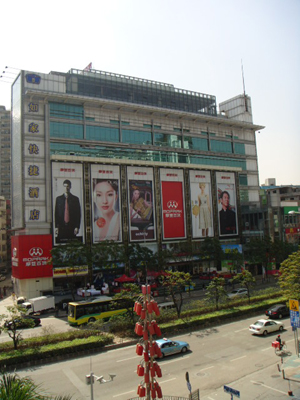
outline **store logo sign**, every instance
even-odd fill
[[[169,201],[168,200],[167,207],[169,209],[177,209],[178,207],[178,202],[176,201],[171,201],[173,200]]]
[[[42,256],[43,252],[44,251],[40,248],[39,247],[35,248],[31,248],[29,251],[29,253],[31,257],[38,256]]]
[[[33,74],[26,74],[26,79],[27,83],[38,84],[40,84],[41,78],[39,75]]]

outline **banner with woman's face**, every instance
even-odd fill
[[[91,165],[91,183],[92,203],[93,243],[98,243],[106,240],[110,240],[118,242],[122,241],[120,195],[119,197],[120,189],[119,183],[120,181],[120,171],[118,166],[102,165],[96,164],[98,165]]]
[[[211,177],[209,171],[201,171],[189,170],[190,182],[191,209],[192,227],[192,237],[197,238],[214,237],[213,222],[213,210],[212,206],[211,185]]]
[[[128,189],[128,200],[130,241],[136,241],[143,242],[157,239],[156,238],[155,214],[154,199],[153,168],[133,167],[127,167]]]

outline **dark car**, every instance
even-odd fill
[[[39,326],[41,323],[41,319],[35,316],[26,315],[22,315],[22,316],[16,318],[14,321],[16,329],[21,329],[28,328],[32,327],[29,321],[33,321],[34,323],[34,327]],[[11,329],[12,327],[13,321],[11,321],[7,320],[4,324],[4,325],[7,329]]]
[[[285,316],[289,316],[289,309],[286,305],[282,304],[276,304],[265,311],[266,316],[267,316],[270,318],[276,318],[280,319],[284,317]]]

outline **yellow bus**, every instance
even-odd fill
[[[118,306],[111,297],[105,296],[101,296],[101,297],[89,300],[85,300],[77,302],[70,302],[68,305],[68,320],[69,324],[77,326],[83,324],[95,321],[99,319],[104,319],[106,320],[115,315],[125,314],[127,310],[119,304]]]

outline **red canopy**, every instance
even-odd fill
[[[116,282],[124,283],[125,281],[125,283],[128,282],[135,282],[135,279],[131,278],[124,274],[125,275],[123,275],[120,277],[115,279]]]

